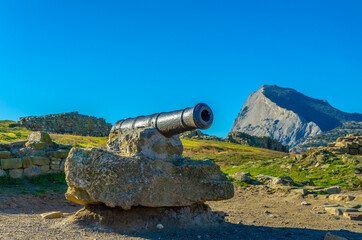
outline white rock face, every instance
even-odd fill
[[[115,152],[103,150],[95,148],[73,148],[69,154],[65,166],[66,179],[68,186],[68,190],[66,194],[66,198],[71,201],[82,204],[99,204],[103,203],[110,207],[120,206],[124,209],[129,209],[133,206],[160,207],[186,206],[207,201],[225,200],[233,197],[234,193],[234,189],[232,184],[220,170],[220,167],[210,161],[199,161],[183,159],[173,161],[151,160],[145,157],[127,157],[121,156]]]
[[[316,135],[322,132],[320,128],[313,122],[308,122],[292,111],[280,107],[263,95],[263,92],[260,88],[258,91],[251,94],[244,104],[231,130],[232,131],[244,132],[251,135],[260,136],[268,136],[279,141],[283,144],[288,145],[293,147],[310,136]]]
[[[302,94],[293,89],[283,88],[273,85],[264,85],[257,91],[252,93],[246,101],[243,106],[235,121],[231,131],[244,132],[251,135],[260,136],[267,136],[277,140],[283,144],[293,147],[303,142],[309,137],[315,136],[323,131],[327,131],[342,125],[344,122],[353,121],[362,121],[362,114],[356,113],[351,114],[343,112],[329,105],[327,101],[312,98]]]

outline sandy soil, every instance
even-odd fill
[[[153,231],[146,233],[133,232],[125,234],[97,224],[82,225],[71,223],[72,215],[56,219],[43,219],[39,214],[51,211],[61,211],[65,213],[72,213],[82,208],[82,206],[75,204],[64,199],[64,193],[46,193],[36,196],[29,194],[14,194],[8,189],[1,189],[0,196],[0,239],[113,239],[276,239],[323,239],[327,232],[350,239],[362,239],[362,221],[352,221],[341,217],[325,214],[320,206],[333,203],[326,200],[305,197],[292,193],[279,192],[271,193],[264,188],[254,187],[249,189],[237,187],[234,198],[226,201],[212,202],[207,203],[213,211],[220,211],[226,214],[224,223],[214,228],[173,231],[169,231],[165,228],[159,231],[155,226]],[[307,201],[310,205],[301,205],[301,201]]]

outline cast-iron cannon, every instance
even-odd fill
[[[111,132],[118,129],[152,128],[157,129],[160,133],[166,137],[170,137],[174,135],[193,130],[198,129],[207,129],[212,125],[213,121],[213,113],[210,107],[204,103],[200,103],[191,108],[186,108],[182,110],[175,111],[169,112],[158,113],[146,116],[141,116],[134,118],[129,118],[116,122],[113,126]]]

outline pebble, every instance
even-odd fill
[[[165,227],[161,224],[157,224],[156,227],[156,228],[161,230],[162,229]]]
[[[45,219],[52,219],[62,217],[62,212],[58,211],[53,211],[55,212],[50,212],[41,214],[41,217]]]
[[[311,205],[311,204],[305,201],[303,201],[302,203],[301,201],[301,205],[307,205],[305,206],[310,205]]]

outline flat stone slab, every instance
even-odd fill
[[[355,197],[350,195],[342,194],[333,194],[329,196],[329,200],[334,201],[352,201]]]
[[[232,184],[220,170],[219,166],[209,161],[202,161],[188,160],[184,159],[171,162],[158,160],[153,160],[143,157],[123,157],[114,152],[93,148],[73,148],[70,152],[65,165],[66,180],[68,185],[68,190],[66,193],[66,198],[71,201],[81,204],[104,204],[110,207],[120,206],[124,209],[129,209],[133,206],[160,207],[185,206],[204,203],[206,201],[211,201],[224,200],[232,198],[234,194],[234,189]]]
[[[344,214],[346,212],[358,212],[358,210],[354,208],[337,207],[325,207],[325,210],[327,213],[339,216]]]
[[[63,217],[61,216],[63,215],[62,212],[58,211],[53,211],[55,212],[49,212],[41,214],[41,217],[45,219],[51,219]]]
[[[344,212],[343,215],[344,217],[349,219],[352,220],[357,220],[361,221],[362,219],[362,212]]]

